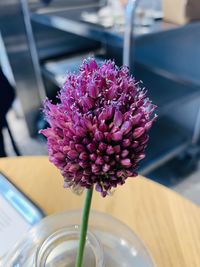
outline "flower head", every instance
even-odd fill
[[[124,67],[119,68],[111,61],[106,61],[99,67],[94,59],[89,59],[84,61],[77,74],[68,74],[66,81],[58,96],[59,100],[59,104],[53,104],[48,100],[45,101],[44,110],[45,115],[50,127],[40,132],[47,137],[47,141],[50,161],[59,168],[64,178],[64,187],[70,187],[76,191],[86,188],[91,188],[95,183],[95,188],[105,197],[110,191],[118,185],[122,185],[128,177],[137,175],[138,164],[145,156],[144,152],[149,138],[148,132],[157,115],[153,115],[155,107],[146,96],[146,92],[129,74],[128,68]]]

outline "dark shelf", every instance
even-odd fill
[[[168,112],[171,108],[175,107],[179,108],[184,103],[196,98],[196,97],[200,97],[200,84],[196,85],[187,81],[183,79],[178,80],[178,77],[174,78],[170,77],[168,79],[167,75],[163,75],[155,70],[146,66],[136,63],[135,66],[135,70],[134,74],[137,80],[142,80],[144,86],[148,91],[148,95],[151,100],[158,106],[158,113],[161,114]]]
[[[150,139],[148,147],[146,153],[146,158],[142,162],[140,169],[140,173],[145,174],[145,175],[152,171],[163,164],[168,161],[172,158],[178,155],[186,149],[189,145],[191,141],[191,136],[188,131],[179,125],[171,119],[163,115],[153,126],[150,132]]]

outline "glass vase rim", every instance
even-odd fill
[[[129,232],[129,234],[133,239],[134,237],[135,241],[139,243],[144,250],[148,254],[152,261],[154,267],[156,267],[156,265],[153,257],[151,252],[144,242],[135,231],[134,229],[133,229],[126,223],[120,219],[119,220],[116,216],[108,214],[108,213],[94,209],[91,209],[90,212],[90,218],[98,216],[106,218],[116,224],[120,225],[120,227],[123,227],[126,232]],[[37,224],[33,228],[37,227],[38,224],[39,226],[41,222],[44,222],[52,219],[52,220],[56,217],[68,215],[77,215],[82,213],[82,209],[80,208],[78,209],[74,209],[66,210],[54,213],[45,217]],[[90,219],[88,225],[88,229],[90,232]]]
[[[44,262],[45,263],[48,257],[54,249],[53,245],[59,238],[63,238],[68,235],[77,236],[77,240],[78,240],[80,231],[80,226],[78,225],[70,225],[72,226],[68,226],[60,228],[45,238],[38,248],[37,248],[34,259],[34,267],[43,267],[45,266]],[[105,267],[103,251],[103,249],[98,239],[95,235],[95,234],[91,232],[88,229],[87,233],[86,242],[89,243],[95,256],[96,262],[96,267]]]

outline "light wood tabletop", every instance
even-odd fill
[[[103,198],[96,192],[93,198],[92,208],[112,215],[129,225],[144,242],[151,253],[158,267],[200,267],[200,208],[169,189],[142,177],[129,178],[124,186],[120,186],[116,191],[112,197]],[[8,176],[12,182],[16,185],[35,202],[48,214],[52,214],[61,211],[81,208],[83,203],[83,196],[76,196],[69,190],[63,188],[63,180],[57,169],[48,161],[47,157],[19,157],[17,158],[6,158],[0,159],[0,170]]]

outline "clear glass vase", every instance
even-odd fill
[[[0,266],[13,267],[75,267],[75,262],[76,254],[78,246],[79,232],[79,227],[81,219],[81,211],[71,211],[47,217],[34,227],[30,231],[3,260]],[[150,255],[145,247],[138,237],[125,225],[116,219],[106,214],[92,211],[90,214],[89,228],[84,255],[84,262],[83,267],[120,267],[124,266],[129,267],[151,267],[155,266]]]

